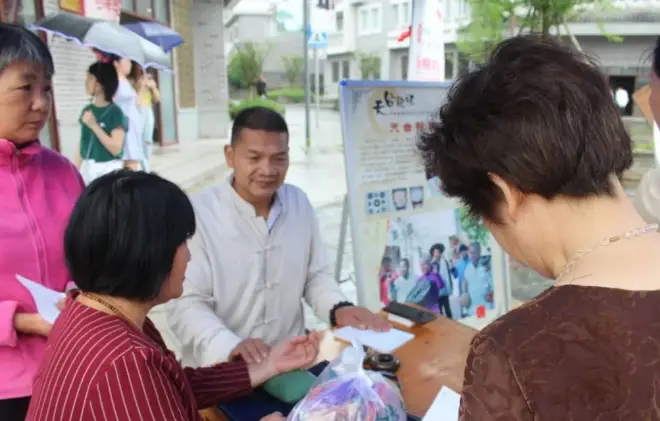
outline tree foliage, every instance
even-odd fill
[[[470,242],[478,242],[485,248],[489,247],[489,233],[484,224],[482,219],[473,217],[465,208],[459,208],[458,213],[461,227]]]
[[[284,75],[290,87],[296,87],[300,82],[302,78],[302,74],[304,69],[304,58],[295,54],[290,56],[285,56],[281,58],[284,68]]]
[[[230,56],[228,68],[228,79],[230,84],[236,88],[243,89],[253,86],[263,72],[263,65],[268,53],[269,49],[267,45],[249,42],[236,44]]]
[[[475,62],[482,62],[492,47],[507,37],[524,33],[537,33],[545,37],[563,36],[567,36],[577,49],[581,50],[580,45],[570,31],[568,23],[576,18],[581,12],[588,10],[604,12],[612,8],[611,0],[466,0],[471,10],[470,23],[460,31],[458,46],[460,50]],[[620,41],[618,37],[611,36],[605,33],[602,19],[597,22],[602,33],[611,40]]]
[[[359,53],[357,59],[358,57],[358,63],[361,75],[361,79],[365,80],[373,78],[380,74],[381,60],[379,56],[374,54],[368,53]]]

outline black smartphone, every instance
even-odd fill
[[[425,324],[436,319],[438,317],[430,312],[411,307],[397,302],[391,302],[383,309],[384,311],[397,316],[402,317],[413,322],[417,324]]]

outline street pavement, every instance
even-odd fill
[[[340,120],[337,112],[330,110],[320,110],[318,128],[315,123],[315,115],[312,111],[311,147],[307,150],[305,141],[304,108],[290,105],[287,109],[286,116],[290,131],[291,164],[286,181],[303,189],[308,195],[312,204],[316,207],[322,236],[333,263],[337,257],[343,198],[346,193],[346,185]],[[153,167],[155,171],[173,180],[189,191],[196,191],[221,180],[229,171],[224,162],[222,147],[227,143],[227,139],[214,139],[165,148],[155,154]],[[527,301],[551,285],[552,281],[541,277],[532,271],[512,262],[511,269],[511,285],[514,301]],[[351,236],[349,227],[343,257],[343,266],[340,279],[348,281],[340,283],[349,300],[357,301],[355,285],[351,280],[353,275],[353,260]],[[309,307],[305,306],[306,326],[311,329],[322,329],[327,326],[317,319]],[[176,342],[167,327],[161,314],[154,316],[168,343],[177,351]],[[642,173],[650,163],[642,159],[635,163]]]

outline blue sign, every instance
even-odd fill
[[[314,31],[310,24],[307,27],[307,36],[308,44],[309,48],[324,48],[328,46],[328,37],[327,32]]]

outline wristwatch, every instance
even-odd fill
[[[336,315],[336,311],[341,308],[354,306],[354,304],[345,300],[334,305],[330,311],[329,320],[330,318],[330,323],[331,327],[335,327],[337,326]]]

